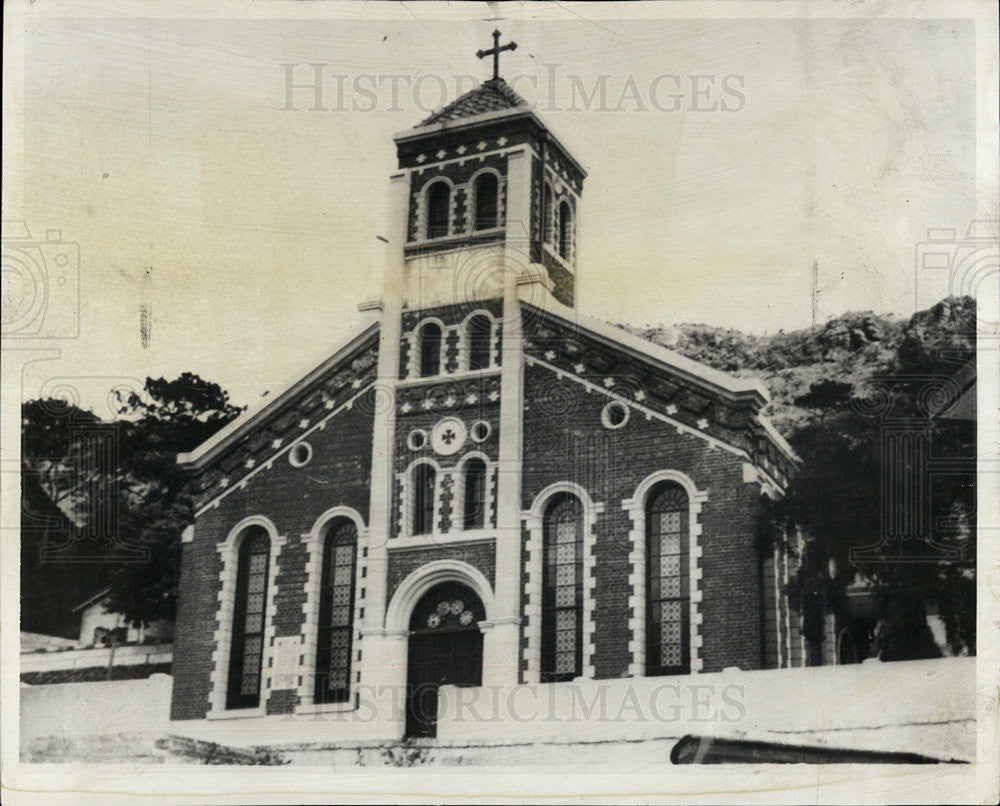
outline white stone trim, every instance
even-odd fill
[[[742,469],[743,483],[755,483],[761,485],[761,493],[768,496],[773,499],[781,498],[782,494],[782,490],[776,486],[776,482],[768,475],[767,471],[754,465],[750,462],[744,461],[742,464]]]
[[[439,238],[428,238],[427,232],[429,205],[429,193],[434,184],[441,182],[446,183],[449,189],[448,210],[448,235],[438,237],[443,238],[453,235],[455,228],[455,219],[457,188],[454,182],[446,176],[440,174],[428,180],[417,192],[412,194],[417,209],[416,232],[417,236],[415,240],[410,242],[431,243]]]
[[[640,359],[645,363],[664,368],[697,385],[717,391],[728,400],[748,399],[762,405],[771,399],[765,385],[759,379],[737,378],[681,355],[674,351],[566,306],[549,296],[541,309],[530,298],[521,300],[537,309],[539,315],[583,332],[600,342]],[[548,365],[555,371],[567,372]]]
[[[774,564],[773,583],[774,611],[775,625],[776,662],[777,668],[783,668],[791,663],[786,664],[784,654],[785,648],[781,639],[782,613],[781,592],[778,580],[780,565],[780,553],[776,544],[773,551],[773,560]]]
[[[478,450],[471,450],[452,468],[448,470],[447,474],[451,480],[452,499],[451,504],[452,516],[449,533],[465,533],[479,530],[465,530],[464,525],[464,511],[466,488],[466,479],[465,466],[472,458],[479,458],[485,465],[484,482],[485,488],[485,495],[482,531],[491,528],[493,508],[494,504],[492,487],[496,469],[496,462],[491,461],[486,454]]]
[[[321,364],[304,376],[297,370],[291,381],[279,387],[280,391],[259,402],[220,430],[192,451],[178,454],[178,464],[202,466],[226,446],[258,425],[260,421],[279,409],[336,367],[342,366],[346,357],[359,350],[366,340],[372,337],[379,329],[379,324],[368,321],[363,327],[356,329],[336,352],[324,360]]]
[[[541,628],[543,581],[544,513],[551,498],[560,493],[568,493],[577,497],[583,505],[583,593],[581,678],[594,678],[594,639],[596,629],[594,591],[596,583],[593,571],[596,565],[594,553],[597,515],[604,512],[604,502],[594,502],[585,488],[575,482],[561,481],[549,485],[536,496],[530,509],[522,512],[522,520],[529,533],[525,561],[526,578],[525,591],[527,600],[524,614],[529,620],[526,632],[527,642],[522,655],[527,664],[526,683],[539,683],[541,663]]]
[[[505,217],[506,177],[497,169],[490,166],[480,168],[474,173],[463,187],[466,196],[465,215],[466,225],[465,232],[471,236],[479,233],[502,232],[505,228]],[[475,220],[477,213],[475,201],[475,188],[477,180],[484,174],[493,174],[497,180],[497,226],[480,230],[475,230]]]
[[[306,441],[300,439],[293,444],[288,454],[289,464],[294,468],[300,468],[305,466],[311,461],[313,454],[312,446]],[[305,452],[304,458],[296,458],[300,448]]]
[[[409,331],[405,334],[408,344],[408,356],[406,372],[407,379],[418,379],[423,380],[443,374],[446,365],[447,345],[447,335],[449,328],[441,318],[430,316],[422,319]],[[435,376],[421,376],[420,372],[421,364],[422,340],[420,332],[424,326],[429,323],[437,324],[441,332],[441,341],[439,353],[439,364]]]
[[[226,539],[216,547],[222,563],[219,576],[220,588],[218,595],[217,624],[213,639],[214,647],[212,658],[213,666],[210,678],[210,697],[209,718],[224,718],[241,709],[226,710],[226,701],[238,565],[239,550],[248,528],[252,526],[261,526],[268,532],[270,543],[269,551],[267,601],[265,608],[265,618],[261,664],[260,708],[265,708],[269,691],[267,674],[275,631],[274,619],[276,607],[278,556],[287,538],[279,535],[273,522],[264,516],[254,515],[243,519],[229,532]]]
[[[288,445],[282,447],[268,458],[234,482],[221,493],[209,501],[196,511],[195,519],[210,509],[217,508],[220,502],[231,493],[245,488],[250,479],[265,470],[270,470],[276,460],[291,449],[296,444],[315,432],[324,430],[328,421],[344,411],[352,409],[355,401],[376,384],[370,382],[339,406],[331,411],[315,424],[308,427],[300,434],[291,439]]]
[[[495,541],[497,534],[496,530],[491,528],[486,528],[441,534],[437,534],[414,536],[405,536],[394,538],[389,544],[387,548],[389,552],[400,550],[460,543],[467,543],[475,541]]]
[[[575,266],[575,259],[576,211],[572,196],[564,190],[553,201],[553,219],[555,240],[552,244],[555,253],[570,270]],[[562,214],[562,210],[564,203],[569,211],[569,230],[567,234],[568,242],[567,254],[563,255],[561,250]],[[558,211],[559,215],[554,215]]]
[[[750,456],[744,449],[738,448],[633,400],[625,396],[593,383],[569,371],[556,366],[540,358],[525,355],[525,360],[528,366],[539,366],[547,369],[556,374],[559,379],[568,379],[584,386],[588,392],[597,392],[609,398],[618,400],[643,413],[647,420],[656,419],[675,427],[678,434],[686,434],[702,438],[711,448],[720,448],[743,459],[753,467]],[[776,492],[782,489],[781,485],[762,468],[754,467],[758,477],[757,481],[767,488],[774,488]]]
[[[364,605],[362,593],[364,580],[362,569],[364,561],[361,548],[368,538],[368,530],[360,514],[353,508],[341,505],[329,509],[316,520],[310,532],[301,535],[307,553],[306,566],[307,579],[305,584],[306,600],[303,606],[303,624],[300,631],[301,656],[304,661],[300,668],[302,683],[298,686],[299,704],[295,712],[301,712],[305,709],[314,709],[314,690],[315,660],[318,648],[318,634],[322,576],[323,551],[325,542],[327,525],[336,518],[346,518],[354,522],[357,529],[355,568],[354,626],[351,649],[351,668],[355,670],[357,653],[361,648],[361,625],[360,612]]]
[[[452,373],[448,373],[448,379],[456,381],[478,378],[483,378],[497,376],[501,375],[501,368],[497,366],[489,369],[464,371],[460,370]],[[396,390],[428,385],[429,378],[414,377],[410,377],[396,382]]]
[[[437,584],[452,581],[464,584],[474,590],[483,603],[486,613],[486,621],[490,621],[494,614],[494,598],[492,586],[484,575],[472,565],[459,560],[445,559],[428,563],[410,573],[398,586],[387,608],[385,623],[385,631],[408,634],[410,617],[414,608],[424,594]]]
[[[468,332],[470,321],[477,316],[483,316],[488,318],[491,324],[490,331],[489,367],[483,369],[490,370],[494,369],[498,366],[495,358],[496,346],[498,339],[498,322],[495,316],[488,310],[483,307],[470,312],[457,327],[459,337],[458,344],[458,364],[457,368],[459,372],[473,372],[482,370],[473,370],[469,368],[470,350],[470,340]]]
[[[395,475],[400,485],[400,499],[399,504],[400,520],[397,531],[398,537],[417,537],[412,532],[413,499],[412,476],[418,466],[422,464],[431,465],[435,470],[434,509],[432,520],[432,536],[441,534],[441,511],[440,504],[442,483],[445,474],[438,462],[429,456],[422,456],[413,460],[403,471]]]
[[[690,673],[700,672],[703,666],[701,651],[703,641],[701,604],[703,593],[700,584],[702,577],[701,559],[702,555],[700,513],[708,498],[708,491],[700,491],[692,479],[681,471],[666,469],[649,474],[637,487],[632,497],[622,501],[622,508],[628,513],[632,524],[629,534],[631,549],[629,555],[631,570],[628,580],[631,591],[629,602],[631,614],[628,622],[630,630],[629,648],[633,659],[628,668],[629,674],[634,677],[646,676],[646,609],[647,600],[646,577],[646,505],[650,491],[660,482],[675,482],[685,489],[689,504],[689,538],[688,547],[689,569]]]

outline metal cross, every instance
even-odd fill
[[[493,80],[499,78],[499,54],[504,51],[514,51],[517,47],[516,42],[511,42],[501,47],[499,44],[500,34],[499,30],[494,30],[492,35],[494,40],[494,47],[486,50],[481,49],[477,51],[477,57],[481,59],[488,55],[493,55]]]

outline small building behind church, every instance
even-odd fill
[[[318,365],[180,460],[196,486],[196,520],[184,536],[171,715],[175,732],[221,737],[232,724],[266,741],[270,728],[301,714],[302,734],[337,741],[435,735],[441,685],[509,691],[653,678],[688,680],[734,667],[749,670],[803,665],[804,647],[798,621],[783,592],[789,563],[759,539],[756,516],[763,496],[780,496],[796,465],[794,453],[761,412],[770,397],[759,381],[729,376],[585,315],[577,304],[578,230],[587,173],[579,160],[525,101],[497,75],[395,138],[399,169],[389,180],[393,217],[383,296],[360,305],[369,321]],[[649,288],[651,303],[669,289]]]

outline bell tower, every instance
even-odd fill
[[[519,676],[521,606],[521,489],[524,356],[523,306],[543,307],[553,302],[576,307],[577,223],[585,171],[534,111],[499,75],[499,56],[517,45],[499,45],[500,32],[493,32],[494,47],[477,55],[493,57],[493,77],[395,138],[399,170],[391,177],[389,243],[382,298],[362,306],[380,312],[378,376],[384,404],[374,411],[369,533],[380,537],[369,547],[367,597],[362,634],[367,636],[366,661],[373,668],[396,668],[404,635],[391,628],[387,570],[392,562],[390,547],[413,545],[444,535],[458,535],[494,548],[495,578],[483,642],[484,685],[515,685]],[[470,489],[482,489],[488,501],[481,524],[470,532],[452,513],[464,512]],[[468,467],[484,474],[482,487],[468,487]]]
[[[398,165],[408,181],[408,198],[395,200],[405,206],[405,239],[403,243],[403,306],[412,310],[498,298],[503,294],[504,274],[541,270],[555,299],[573,308],[576,294],[577,224],[585,171],[524,100],[499,75],[499,54],[516,49],[516,43],[499,44],[500,32],[494,31],[494,48],[476,53],[481,58],[493,56],[493,77],[396,137]]]

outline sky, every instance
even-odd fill
[[[948,294],[947,274],[917,271],[914,251],[932,227],[964,231],[984,210],[977,198],[977,97],[975,27],[969,19],[879,19],[861,12],[840,19],[792,14],[793,5],[744,4],[723,20],[727,4],[632,6],[626,10],[576,6],[479,5],[259,4],[213,7],[217,18],[143,17],[145,4],[124,4],[117,13],[89,17],[66,3],[27,15],[23,44],[22,142],[5,143],[4,218],[25,222],[35,243],[53,229],[80,251],[62,286],[52,286],[44,326],[57,337],[39,342],[59,355],[24,367],[23,397],[60,393],[106,416],[108,390],[190,370],[225,387],[238,404],[254,403],[320,363],[358,322],[357,303],[377,295],[383,265],[397,244],[383,242],[395,153],[392,137],[489,75],[490,65],[474,56],[496,26],[519,47],[501,58],[501,72],[588,170],[579,222],[579,307],[591,316],[632,325],[696,322],[762,333],[806,327],[812,319],[812,263],[818,266],[820,321],[852,309],[908,315]],[[323,111],[316,111],[314,90],[285,85],[311,81],[320,64]],[[64,325],[78,303],[79,333]]]

